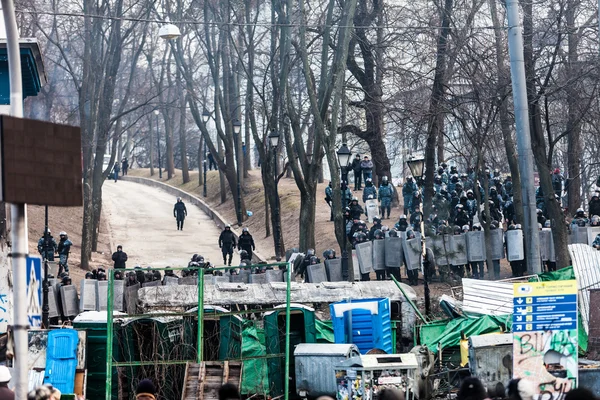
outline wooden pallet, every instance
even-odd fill
[[[243,363],[223,361],[224,362],[204,362],[200,364],[189,362],[186,365],[184,390],[182,394],[182,400],[218,400],[218,391],[221,386],[226,383],[230,383],[236,386],[240,389],[241,385]]]

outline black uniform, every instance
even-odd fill
[[[114,262],[114,268],[117,269],[125,269],[126,267],[126,262],[128,258],[127,254],[119,247],[118,247],[116,253],[115,251],[112,255],[112,259]]]
[[[248,259],[252,261],[253,250],[255,250],[255,244],[252,236],[249,232],[245,231],[247,232],[243,232],[241,236],[239,236],[238,241],[238,250],[245,250],[248,254]]]
[[[223,257],[224,264],[231,266],[233,251],[236,246],[236,241],[235,236],[230,229],[227,228],[221,232],[219,239],[219,247],[221,248]],[[229,256],[228,261],[227,260],[227,255]]]
[[[184,220],[187,215],[187,210],[185,204],[180,200],[179,199],[177,203],[175,203],[173,212],[177,222],[177,227],[178,231],[183,229]]]

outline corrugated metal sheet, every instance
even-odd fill
[[[350,344],[306,344],[302,343],[297,346],[294,352],[295,362],[296,384],[296,391],[307,391],[311,396],[315,396],[327,394],[334,395],[337,390],[337,386],[334,367],[344,360],[358,355],[359,351],[356,345]]]
[[[462,278],[463,290],[463,312],[467,314],[482,315],[503,315],[512,314],[513,310],[513,282],[490,281]]]
[[[568,246],[569,251],[571,258],[575,275],[578,283],[578,304],[582,319],[582,324],[586,332],[589,332],[589,311],[590,307],[589,290],[600,288],[600,252],[587,244],[573,244]]]

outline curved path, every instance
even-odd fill
[[[222,258],[218,243],[220,230],[202,210],[194,205],[186,204],[188,214],[182,231],[178,231],[173,213],[173,208],[176,198],[162,190],[131,182],[107,180],[103,186],[103,214],[108,221],[112,243],[115,248],[120,244],[128,255],[127,267],[132,268],[137,265],[159,267],[171,266],[176,267],[186,266],[194,253],[201,254],[215,265],[222,265]],[[237,265],[240,261],[235,251],[233,262]]]

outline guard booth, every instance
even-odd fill
[[[335,372],[337,388],[336,398],[341,399],[363,398],[376,400],[379,391],[385,388],[393,388],[403,391],[407,400],[416,398],[413,393],[414,379],[418,366],[416,355],[412,353],[404,353],[406,354],[362,355],[344,360],[335,366]]]
[[[286,328],[286,310],[285,305],[275,306],[276,310],[265,313],[264,318],[265,341],[267,354],[272,356],[268,358],[269,384],[271,397],[281,396],[284,391],[285,351]],[[314,309],[301,304],[291,304],[290,311],[290,336],[289,334],[290,348],[293,350],[295,346],[301,343],[316,343],[316,331]],[[294,366],[295,362],[293,355],[290,355],[289,367],[290,379],[290,388],[296,387],[295,372]]]

